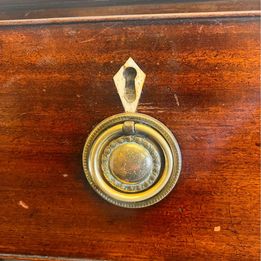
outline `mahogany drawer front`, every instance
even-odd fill
[[[17,254],[77,258],[88,258],[118,260],[160,259],[165,260],[221,260],[259,260],[259,70],[259,18],[236,18],[184,19],[71,23],[10,26],[0,26],[0,199],[0,251],[4,259]],[[158,204],[144,209],[124,209],[109,204],[96,195],[87,182],[82,169],[81,155],[86,138],[95,125],[107,117],[123,111],[112,77],[130,56],[138,63],[147,76],[139,107],[139,112],[148,114],[160,120],[172,130],[180,143],[183,159],[183,168],[178,184],[169,196]]]

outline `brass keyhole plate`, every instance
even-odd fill
[[[96,126],[87,139],[83,152],[83,165],[86,177],[88,181],[95,191],[103,198],[111,203],[122,207],[131,208],[142,208],[156,203],[165,197],[174,187],[179,177],[181,169],[181,154],[179,146],[175,138],[169,129],[163,124],[150,116],[138,113],[123,113],[112,116],[106,119]]]

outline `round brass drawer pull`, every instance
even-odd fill
[[[169,129],[159,121],[147,115],[133,112],[127,112],[109,117],[96,126],[87,139],[83,152],[83,165],[86,176],[90,184],[97,193],[109,202],[122,207],[133,208],[145,207],[156,203],[165,197],[174,187],[178,179],[181,169],[181,154],[178,143]],[[135,77],[139,76],[136,63],[130,58],[128,62],[136,69],[137,73]],[[127,105],[133,109],[129,100]],[[136,99],[140,96],[136,94]],[[133,99],[132,103],[137,101]]]

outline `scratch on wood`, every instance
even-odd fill
[[[29,206],[24,202],[20,200],[18,203],[18,205],[19,205],[25,209],[29,209]]]
[[[111,28],[115,26],[114,25],[110,25],[112,26],[109,26],[99,32],[95,34],[94,35],[94,36],[89,39],[79,42],[81,43],[85,43],[93,41],[97,38],[96,37],[102,34]]]
[[[179,107],[180,105],[178,97],[175,93],[174,96],[177,106]]]
[[[202,24],[199,28],[198,32],[201,33],[203,28],[203,26]]]
[[[30,10],[28,13],[27,11],[24,15],[24,17],[27,17],[31,12]]]

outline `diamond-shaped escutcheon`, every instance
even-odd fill
[[[126,62],[114,76],[113,79],[117,89],[119,95],[123,106],[126,113],[127,112],[136,112],[139,101],[146,76],[146,75],[139,67],[131,57],[126,61]]]

